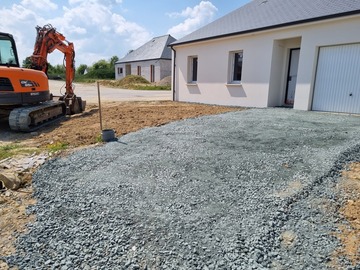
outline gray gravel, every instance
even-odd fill
[[[336,224],[345,222],[334,212],[341,202],[334,187],[338,179],[340,170],[349,162],[360,159],[360,118],[354,116],[298,111],[287,109],[253,109],[245,111],[229,113],[176,122],[160,127],[143,129],[100,147],[80,151],[65,158],[60,158],[47,162],[33,177],[38,203],[30,210],[37,215],[37,221],[30,226],[30,232],[18,240],[18,254],[5,258],[10,265],[17,265],[22,269],[327,269],[331,254],[340,244],[330,233],[337,230]],[[339,262],[347,269],[360,269],[360,265],[352,267],[344,258]]]

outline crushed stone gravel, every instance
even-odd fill
[[[280,108],[249,110],[180,121],[154,128],[148,128],[124,136],[103,146],[79,151],[69,156],[52,160],[43,165],[33,177],[37,204],[29,210],[37,216],[36,222],[30,225],[29,233],[18,239],[17,254],[4,258],[9,264],[24,269],[324,269],[329,266],[332,254],[341,243],[331,234],[337,230],[337,224],[344,221],[336,213],[335,209],[341,203],[334,187],[345,164],[360,159],[360,117],[347,115],[298,111]],[[360,265],[353,266],[343,257],[340,263],[347,269],[360,269]]]

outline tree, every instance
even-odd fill
[[[113,68],[115,67],[115,63],[120,59],[116,56],[112,56],[110,60],[110,67]]]
[[[54,75],[58,75],[59,76],[61,75],[65,76],[66,70],[64,66],[65,65],[58,65],[60,64],[53,66],[50,64],[48,64],[48,74]]]
[[[22,67],[25,68],[31,68],[31,57],[29,56],[25,58],[22,63]]]
[[[94,70],[105,69],[109,68],[110,67],[108,62],[106,60],[102,59],[93,64],[93,66],[92,66]]]
[[[81,64],[77,69],[77,74],[82,75],[84,75],[86,70],[87,70],[88,66],[85,64]]]

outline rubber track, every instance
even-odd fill
[[[65,116],[66,112],[65,107],[65,103],[61,102],[51,101],[47,101],[40,105],[34,106],[29,106],[17,108],[11,111],[9,118],[9,125],[12,130],[16,131],[31,132],[56,121]],[[37,125],[33,126],[29,120],[29,115],[34,112],[45,109],[60,106],[64,106],[63,113],[56,117],[52,117],[52,118]]]

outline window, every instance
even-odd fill
[[[198,57],[196,56],[192,56],[188,58],[189,69],[188,80],[189,83],[195,83],[197,82],[198,64]]]
[[[117,69],[118,73],[118,74],[122,74],[123,72],[123,68],[118,67]]]
[[[230,82],[233,83],[240,83],[242,79],[242,71],[243,57],[243,53],[242,51],[238,51],[236,52],[231,52],[230,55]]]
[[[150,82],[155,82],[155,65],[150,65]]]
[[[141,76],[141,66],[137,66],[137,75],[140,76]]]
[[[18,66],[17,60],[15,56],[15,53],[12,46],[11,40],[10,40],[5,37],[1,37],[0,42],[0,63],[1,65],[5,65]]]

